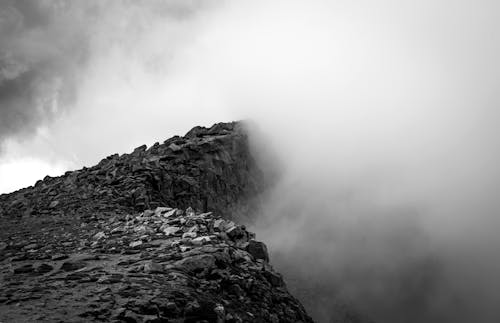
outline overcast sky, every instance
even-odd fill
[[[436,114],[445,113],[445,107],[463,115],[472,127],[483,127],[483,123],[496,122],[498,58],[498,6],[496,1],[357,1],[251,1],[109,1],[30,1],[4,0],[0,5],[0,192],[7,192],[33,183],[47,174],[53,175],[94,163],[109,154],[126,152],[143,143],[150,144],[187,131],[192,126],[249,117],[273,124],[287,119],[288,115],[307,115],[306,122],[325,122],[344,113],[348,109],[333,110],[335,104],[355,104],[360,107],[376,104],[374,100],[390,100],[393,106],[417,97],[422,109],[435,109],[435,104],[443,104]],[[389,119],[393,111],[385,104],[369,112]],[[451,122],[461,122],[464,118],[454,118]]]

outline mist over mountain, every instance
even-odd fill
[[[187,132],[193,125],[209,125],[222,120],[251,120],[252,155],[267,175],[268,186],[248,225],[268,244],[273,264],[283,274],[291,292],[301,300],[310,314],[319,322],[353,321],[362,317],[378,322],[498,322],[496,303],[500,283],[498,247],[499,209],[498,188],[500,180],[498,120],[500,65],[499,4],[495,1],[357,1],[276,1],[152,1],[144,4],[128,1],[95,2],[35,1],[4,1],[0,7],[0,139],[3,148],[0,157],[0,190],[8,192],[31,184],[47,174],[60,175],[66,170],[95,164],[104,156]]]

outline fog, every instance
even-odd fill
[[[495,1],[421,1],[417,3],[406,1],[349,1],[155,2],[142,6],[124,0],[106,8],[93,4],[91,24],[75,23],[75,30],[85,30],[85,60],[76,66],[79,80],[73,80],[74,97],[45,120],[32,122],[31,132],[2,131],[5,158],[34,158],[62,168],[81,167],[107,155],[182,133],[195,125],[235,119],[251,119],[257,130],[252,133],[253,147],[264,168],[279,169],[279,175],[253,228],[259,238],[269,245],[273,264],[284,274],[289,286],[318,322],[355,321],[354,314],[379,322],[499,322],[500,314],[496,308],[500,298],[499,211],[499,96],[498,92],[500,43],[499,6]]]

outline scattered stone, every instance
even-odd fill
[[[202,245],[211,241],[211,240],[210,236],[200,236],[202,237],[198,237],[191,240],[191,243],[194,245]]]
[[[41,263],[41,264],[35,267],[35,272],[40,273],[45,273],[49,272],[53,270],[53,267],[50,265],[45,263]]]
[[[225,231],[227,235],[228,235],[230,239],[234,241],[240,239],[244,238],[246,236],[245,234],[245,230],[240,226],[234,226]]]
[[[171,218],[170,217],[176,214],[177,210],[178,209],[173,209],[163,214],[163,217],[167,218]]]
[[[68,255],[64,254],[56,254],[51,257],[51,260],[55,261],[62,260],[69,258]]]
[[[96,233],[93,237],[93,239],[98,241],[107,237],[105,233],[101,231],[101,232]]]
[[[258,259],[262,259],[267,262],[269,261],[269,257],[266,245],[264,243],[257,241],[253,240],[249,240],[246,249],[254,258]]]
[[[33,250],[38,248],[38,245],[35,243],[31,243],[33,244],[29,244],[23,247],[23,250]]]
[[[157,207],[154,212],[155,217],[156,216],[160,216],[165,213],[172,210],[172,208],[166,207]]]
[[[33,272],[34,270],[33,266],[31,264],[28,264],[21,266],[14,269],[14,273],[17,274],[23,274]]]
[[[141,146],[130,154],[108,156],[95,166],[65,173],[62,177],[48,177],[31,187],[0,196],[0,287],[0,322],[255,322],[271,322],[275,318],[282,322],[312,322],[299,302],[289,294],[280,276],[267,262],[265,245],[254,242],[252,233],[230,220],[235,209],[241,216],[254,211],[246,206],[247,201],[261,192],[260,174],[249,154],[246,136],[237,124],[218,124],[210,129],[198,127],[185,137],[175,137],[152,147]]]
[[[216,312],[217,318],[217,323],[224,323],[225,321],[225,311],[224,306],[220,304],[216,304],[215,308],[214,309],[215,314]]]
[[[169,236],[174,235],[181,230],[181,228],[177,226],[169,226],[171,227],[166,227],[162,229],[165,235]]]
[[[58,206],[60,202],[57,200],[53,201],[52,201],[49,206],[50,209],[51,207],[51,209],[56,207]]]
[[[175,152],[176,152],[182,149],[182,148],[174,143],[173,143],[169,145],[168,148]]]
[[[182,236],[183,239],[190,238],[196,238],[197,236],[196,232],[185,232]]]
[[[144,272],[149,273],[162,273],[163,271],[163,266],[153,261],[149,261],[144,264]]]
[[[213,224],[214,228],[220,231],[223,231],[224,229],[224,222],[226,222],[222,219],[219,219],[215,220]]]
[[[194,210],[190,207],[188,207],[185,212],[187,217],[194,217],[195,215],[195,214]]]
[[[129,244],[130,247],[134,248],[142,245],[144,243],[140,240],[136,241],[134,241]]]
[[[67,272],[69,271],[73,271],[78,270],[85,267],[86,265],[86,263],[82,261],[67,261],[62,264],[60,269]]]

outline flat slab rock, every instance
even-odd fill
[[[163,206],[139,213],[96,216],[92,222],[86,218],[44,217],[4,218],[0,244],[0,322],[255,322],[313,322],[299,302],[288,292],[281,276],[270,266],[266,246],[244,227],[209,213],[196,213],[192,209],[182,210]]]

